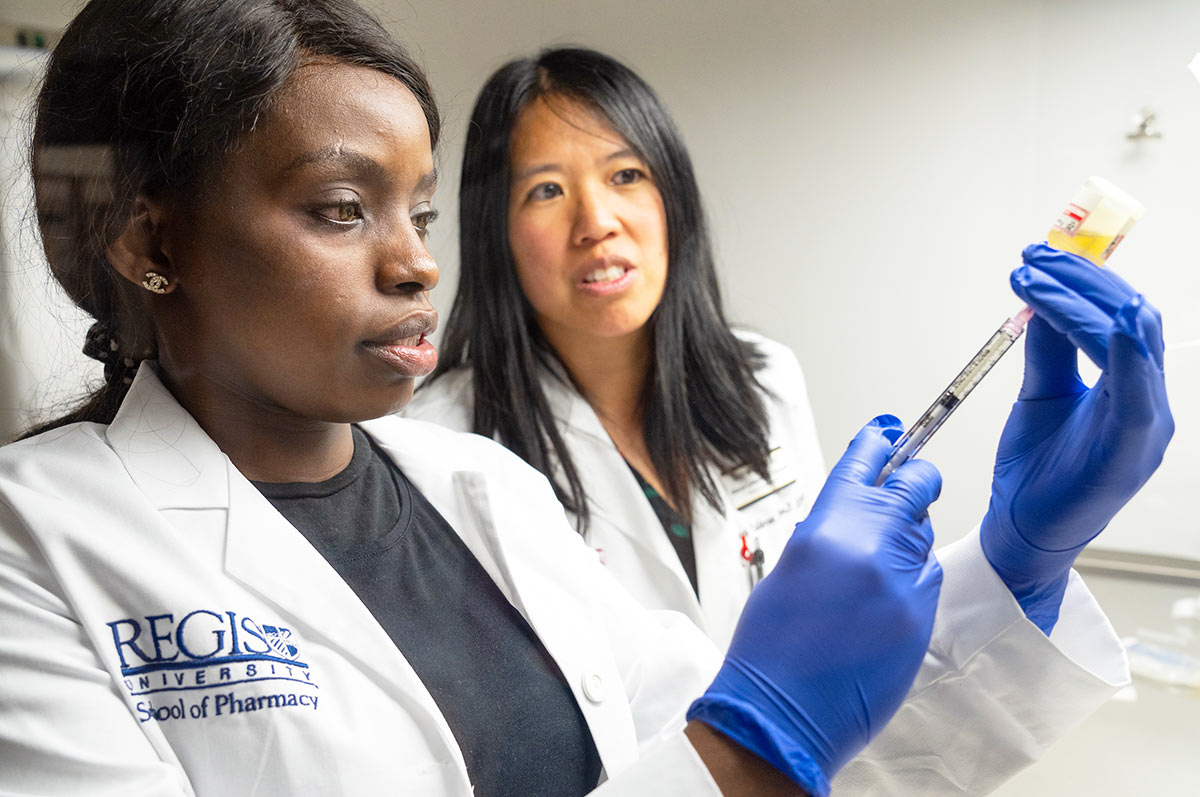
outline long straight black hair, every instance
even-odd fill
[[[37,102],[32,158],[38,225],[51,271],[73,301],[96,320],[83,351],[104,362],[105,383],[70,413],[32,430],[26,436],[74,421],[110,423],[125,395],[137,362],[156,356],[155,334],[138,288],[114,272],[105,250],[127,223],[137,194],[194,197],[272,105],[295,71],[310,60],[324,58],[374,69],[399,80],[414,94],[424,112],[435,147],[441,122],[425,72],[373,17],[352,0],[90,0],[72,21],[54,50]]]
[[[520,289],[508,235],[511,133],[521,111],[539,97],[555,97],[585,106],[619,133],[647,166],[665,205],[669,255],[664,297],[651,317],[652,359],[642,398],[645,438],[653,464],[672,499],[690,522],[693,488],[717,509],[721,505],[710,464],[723,471],[746,465],[766,478],[768,454],[767,416],[756,374],[762,357],[752,345],[734,335],[724,315],[703,208],[689,155],[667,110],[651,88],[629,68],[602,53],[580,48],[558,48],[505,64],[488,79],[474,106],[465,150],[460,189],[460,283],[446,325],[439,365],[432,380],[459,366],[471,367],[473,378],[473,431],[495,438],[549,477],[562,503],[580,518],[580,531],[586,530],[589,514],[583,483],[552,415],[539,378],[557,357],[536,324],[532,308]]]

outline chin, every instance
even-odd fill
[[[604,324],[598,325],[594,332],[595,337],[613,339],[627,338],[646,331],[649,317],[644,318],[632,319],[623,319]]]
[[[342,423],[358,423],[400,412],[412,399],[414,387],[411,381],[404,387],[393,386],[389,389],[364,390],[352,395],[342,395],[346,400],[339,402],[330,414],[330,421]]]

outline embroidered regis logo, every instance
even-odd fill
[[[300,650],[291,642],[291,630],[271,625],[261,626],[252,619],[231,611],[219,612],[207,609],[197,609],[185,615],[176,622],[174,613],[116,620],[108,623],[124,675],[135,674],[146,669],[159,669],[170,662],[174,670],[188,663],[208,665],[224,660],[234,661],[281,658],[284,663],[307,666],[296,661]]]

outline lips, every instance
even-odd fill
[[[411,315],[361,344],[364,350],[401,375],[412,377],[424,376],[432,372],[437,363],[437,350],[426,338],[437,328],[437,312],[421,312]]]
[[[595,258],[577,271],[576,285],[583,293],[595,296],[605,296],[622,292],[632,284],[637,270],[629,261],[619,256],[610,255],[599,258]]]
[[[413,313],[396,323],[388,327],[378,334],[364,341],[368,345],[381,345],[404,344],[417,345],[420,339],[428,336],[436,329],[438,318],[436,311],[428,310]]]

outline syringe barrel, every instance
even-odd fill
[[[1025,323],[1016,324],[1024,312],[1008,320],[998,329],[913,426],[909,428],[893,447],[888,461],[876,483],[880,484],[899,466],[918,453],[925,443],[999,360],[1021,334]]]

